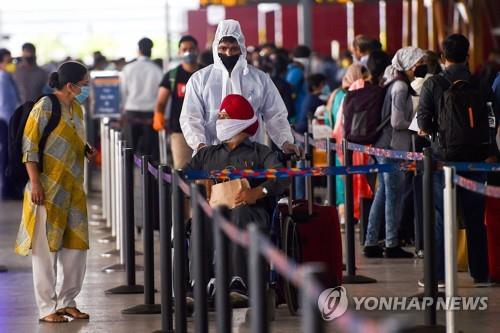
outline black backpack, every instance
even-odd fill
[[[489,135],[488,112],[487,108],[478,85],[466,80],[459,80],[452,82],[442,75],[435,75],[436,79],[443,90],[443,95],[440,101],[440,107],[438,113],[438,131],[437,136],[441,157],[446,161],[468,161],[481,160],[487,157],[489,142]]]
[[[387,88],[376,85],[370,84],[365,84],[364,88],[347,92],[343,102],[344,114],[344,129],[346,139],[351,142],[361,144],[372,144],[377,140],[383,127],[387,124],[390,118],[382,120],[381,113]]]
[[[41,173],[43,170],[43,161],[42,154],[44,150],[47,139],[50,134],[57,126],[61,118],[61,106],[57,97],[53,94],[39,96],[36,101],[27,101],[16,109],[9,122],[8,133],[8,163],[6,171],[6,175],[12,179],[16,186],[21,187],[25,185],[29,179],[27,171],[22,161],[22,146],[24,130],[30,113],[37,102],[45,96],[50,98],[52,105],[52,114],[42,134],[39,144],[39,155],[40,153],[39,168]]]

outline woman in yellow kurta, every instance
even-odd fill
[[[80,291],[85,273],[86,261],[86,251],[89,247],[86,199],[83,187],[85,154],[89,159],[94,153],[93,149],[86,149],[86,143],[83,112],[80,105],[88,96],[88,72],[85,66],[76,62],[66,62],[59,67],[58,71],[51,74],[48,84],[53,87],[61,110],[61,121],[48,137],[43,153],[39,152],[40,138],[53,110],[51,99],[47,96],[40,99],[33,108],[29,116],[24,130],[23,143],[23,157],[30,179],[25,189],[22,219],[14,251],[26,256],[32,248],[33,274],[36,300],[39,308],[41,321],[52,322],[67,322],[65,315],[80,319],[88,319],[89,315],[78,311],[74,299]],[[62,282],[61,289],[57,294],[55,288],[58,274]],[[43,171],[39,170],[39,160],[43,158]],[[57,262],[62,268],[62,272],[55,269]]]

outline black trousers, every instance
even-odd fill
[[[463,214],[466,231],[469,269],[470,274],[475,280],[484,281],[489,278],[487,239],[486,227],[484,223],[485,197],[481,194],[476,193],[460,187],[458,187],[456,192],[457,200],[457,210]],[[435,216],[436,258],[437,276],[438,280],[444,280],[445,276],[444,229],[444,209],[443,192],[445,180],[443,172],[438,172],[434,174],[434,194]],[[483,184],[487,178],[486,173],[472,172],[460,172],[459,174],[464,177]]]
[[[231,210],[231,222],[242,230],[246,230],[247,226],[252,223],[255,223],[262,232],[268,232],[270,225],[270,216],[266,208],[258,205],[248,206],[241,205]],[[231,242],[230,245],[230,268],[229,270],[231,278],[237,276],[243,279],[244,283],[248,283],[248,271],[247,266],[248,250]],[[204,230],[206,236],[205,240],[207,245],[207,257],[204,258],[210,263],[208,269],[209,279],[214,277],[214,253],[213,228],[212,221],[206,219],[206,227]],[[192,247],[190,244],[189,248],[191,280],[193,279],[192,254]]]
[[[125,124],[123,134],[127,142],[127,146],[133,148],[134,153],[138,155],[151,155],[154,161],[159,161],[159,145],[158,134],[152,127],[153,111],[126,111]]]

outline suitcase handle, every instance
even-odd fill
[[[288,154],[280,153],[280,160],[287,163],[286,164],[287,169],[292,167],[292,162],[303,161],[305,162],[305,167],[312,167],[312,147],[310,143],[311,138],[308,132],[304,134],[305,140],[305,150],[300,159],[297,159],[298,156],[295,154]],[[305,176],[305,182],[306,200],[308,204],[308,215],[311,216],[313,212],[312,213],[313,204],[312,181],[311,176]],[[291,217],[293,213],[293,190],[294,182],[292,181],[289,186],[288,205],[288,213]]]

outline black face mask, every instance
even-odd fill
[[[221,53],[217,53],[220,58],[222,62],[228,71],[231,72],[232,70],[235,66],[240,56],[240,54],[229,56],[226,55]]]
[[[23,57],[24,61],[30,65],[31,65],[35,64],[36,60],[36,57],[34,56],[26,56],[28,57]]]
[[[428,70],[427,65],[423,64],[416,67],[414,73],[415,77],[424,78],[428,72]]]

